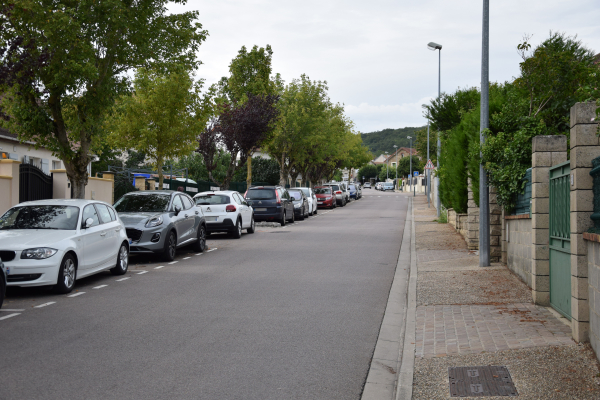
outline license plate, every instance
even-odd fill
[[[323,202],[318,202],[318,204],[323,204]]]
[[[208,216],[204,218],[207,220],[205,221],[217,221],[218,219],[218,217],[214,216]]]
[[[265,208],[255,208],[255,211],[260,211],[265,212],[268,210]]]

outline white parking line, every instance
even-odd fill
[[[196,256],[198,256],[203,254],[205,253],[197,253]]]
[[[218,249],[216,248],[211,249],[206,251],[208,253],[209,252],[211,252]]]
[[[3,317],[0,317],[0,320],[8,319],[9,318],[20,315],[20,313],[12,313],[14,314],[10,314]]]
[[[186,260],[192,258],[190,257],[187,257],[183,258],[183,260]]]
[[[36,308],[41,308],[45,307],[49,305],[55,304],[57,302],[50,302],[42,304],[41,304],[37,306],[33,307]]]
[[[66,297],[75,297],[79,296],[83,294],[85,294],[85,292],[80,292],[73,294]]]
[[[126,277],[116,280],[118,282],[123,281],[131,278],[129,277]]]
[[[20,312],[25,311],[25,309],[0,309],[1,312]]]
[[[148,272],[149,271],[142,271],[140,272],[136,273],[138,274],[144,274]]]
[[[163,266],[159,266],[157,267],[153,268],[155,269],[160,269],[165,267]]]
[[[179,261],[174,261],[167,264],[171,265],[176,263]]]
[[[99,289],[109,286],[107,285],[99,285],[101,286],[93,287],[93,289]]]

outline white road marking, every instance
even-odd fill
[[[66,297],[76,297],[80,295],[85,294],[85,292],[80,292],[73,294]]]
[[[174,261],[167,264],[171,265],[176,263],[179,261]]]
[[[155,269],[160,269],[165,267],[163,266],[159,266],[157,267],[153,268]]]
[[[25,309],[0,309],[1,312],[20,312],[25,311]]]
[[[144,274],[148,272],[149,271],[142,271],[140,272],[136,273],[138,274]]]
[[[196,256],[202,255],[204,253],[197,253]]]
[[[192,258],[190,257],[187,257],[183,258],[183,260],[186,260]]]
[[[118,282],[123,281],[131,278],[129,277],[126,277],[116,280]]]
[[[49,305],[55,304],[57,302],[50,302],[42,304],[41,304],[37,306],[33,307],[36,308],[41,308],[45,307]]]
[[[218,249],[216,248],[211,249],[206,251],[208,253],[209,252],[211,252]]]
[[[93,287],[93,289],[99,289],[109,286],[107,285],[99,285],[101,286]]]
[[[9,318],[20,315],[20,313],[12,313],[14,314],[10,314],[3,317],[0,317],[0,320],[8,319]]]

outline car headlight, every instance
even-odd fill
[[[21,252],[21,259],[45,259],[50,257],[57,253],[56,249],[43,247],[37,248],[27,249]]]
[[[157,216],[150,218],[146,224],[144,225],[147,227],[153,227],[161,225],[163,223],[163,219],[162,216]]]
[[[301,206],[301,204],[294,204],[295,209],[296,208],[300,208]]]

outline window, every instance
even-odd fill
[[[166,194],[147,194],[144,193],[140,194],[128,194],[122,197],[115,205],[116,212],[165,212],[170,200],[170,195]]]
[[[116,213],[112,207],[108,207],[109,212],[111,215],[111,217],[112,221],[116,221],[117,220],[116,215]]]
[[[107,206],[102,204],[95,204],[97,210],[103,223],[107,223],[112,221],[112,219],[109,211]]]
[[[186,210],[191,209],[193,206],[193,204],[191,200],[186,196],[180,196],[182,199],[185,211]]]
[[[179,207],[179,209],[183,210],[183,205],[179,195],[177,195],[176,197],[175,195],[172,206],[172,210],[175,211],[176,207]]]
[[[247,199],[256,200],[272,200],[276,198],[274,189],[251,189],[247,191],[246,197]]]
[[[0,219],[0,229],[6,230],[11,229],[45,229],[68,230],[73,230],[77,229],[77,225],[79,213],[79,208],[72,206],[25,206],[23,207],[14,207],[7,211]]]
[[[234,193],[233,196],[234,199],[237,204],[242,205],[244,201],[238,193]]]
[[[194,200],[197,205],[209,205],[230,204],[230,196],[220,195],[206,194],[208,195],[203,195],[195,197]]]
[[[92,227],[100,224],[97,211],[93,205],[88,205],[84,208],[82,221],[84,224],[86,220],[90,218],[93,220]]]
[[[52,161],[52,169],[55,170],[61,169],[61,161]]]

